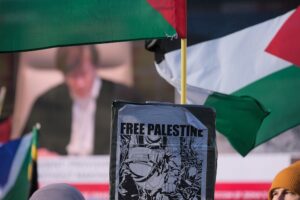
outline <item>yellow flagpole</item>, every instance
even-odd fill
[[[4,86],[3,85],[0,89],[0,117],[2,115],[2,111],[4,104],[5,97],[6,93],[6,87]]]
[[[182,38],[181,41],[181,104],[186,104],[186,81],[187,73],[186,75],[187,63],[187,40],[186,38]]]

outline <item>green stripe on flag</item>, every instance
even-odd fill
[[[250,96],[244,95],[243,96],[237,95],[231,95],[215,92],[187,84],[187,99],[189,103],[208,106],[214,108],[216,111],[216,127],[219,132],[226,136],[232,145],[241,155],[245,156],[249,151],[255,147],[256,138],[258,130],[259,130],[264,119],[268,116],[269,112],[258,100]],[[159,64],[155,64],[158,73],[177,89],[179,93],[180,83],[177,78],[175,80],[169,70],[172,69],[165,60]]]
[[[219,93],[214,93],[208,97],[204,105],[213,107],[216,111],[216,126],[218,131],[226,135],[226,136],[234,148],[239,151],[240,154],[244,156],[252,149],[254,148],[256,139],[256,134],[265,118],[269,113],[257,100],[251,97],[247,96],[239,96],[227,95]]]
[[[300,68],[293,66],[291,66],[267,76],[260,80],[255,82],[240,90],[234,93],[236,95],[242,95],[249,94],[253,97],[260,101],[271,113],[264,121],[260,129],[259,129],[255,143],[256,146],[276,136],[280,133],[293,127],[299,124],[300,118],[300,108],[299,104],[300,100],[300,95],[299,91],[300,85]]]
[[[63,0],[59,1],[45,0],[13,0],[0,0],[0,45],[0,52],[37,49],[57,46],[105,42],[157,38],[169,36],[174,36],[176,33],[175,29],[145,0],[90,0],[86,1],[82,0]]]

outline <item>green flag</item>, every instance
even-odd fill
[[[185,37],[185,12],[186,4],[185,0],[166,0],[162,1],[156,0],[90,0],[86,1],[80,0],[62,0],[58,1],[46,0],[0,0],[0,52],[6,52],[39,49],[58,46],[81,44],[111,42],[155,38],[170,37],[175,36],[177,32],[180,37]]]

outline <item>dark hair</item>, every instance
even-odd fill
[[[60,47],[57,51],[56,58],[56,67],[65,74],[66,74],[75,69],[79,66],[82,61],[84,49],[88,48],[92,60],[91,61],[96,68],[99,64],[99,57],[97,48],[93,45],[85,45],[83,46],[82,46]]]

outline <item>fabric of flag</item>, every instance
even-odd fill
[[[187,103],[192,104],[206,105],[214,108],[217,114],[216,118],[217,126],[217,130],[225,135],[230,141],[234,147],[241,155],[245,156],[248,152],[251,147],[251,143],[248,142],[252,140],[252,135],[256,134],[261,126],[262,123],[269,113],[260,102],[253,98],[249,96],[239,96],[223,94],[187,84]],[[156,64],[156,68],[160,75],[163,77],[180,92],[180,83],[178,80],[174,80],[168,70],[169,68],[165,61],[164,61],[159,64]],[[241,131],[244,134],[241,138],[240,135]]]
[[[7,142],[9,140],[11,131],[11,117],[6,117],[8,118],[4,118],[0,119],[0,146],[3,143]]]
[[[0,147],[0,158],[1,162],[0,169],[0,200],[27,200],[31,194],[30,192],[32,189],[32,182],[37,182],[32,178],[38,178],[31,175],[37,172],[32,171],[37,169],[33,165],[33,161],[37,157],[33,158],[36,154],[37,134],[35,130],[33,132],[19,139],[13,140],[8,142],[4,144]]]
[[[28,50],[70,45],[94,43],[98,43],[145,39],[151,38],[173,37],[178,33],[180,37],[185,37],[186,32],[185,17],[186,0],[166,0],[162,1],[158,0],[91,0],[87,1],[77,0],[63,0],[56,2],[49,0],[30,0],[26,1],[20,0],[0,0],[0,52],[6,52]]]
[[[188,47],[187,56],[187,81],[188,85],[199,88],[203,88],[221,93],[239,96],[250,96],[258,100],[270,113],[265,119],[257,132],[246,132],[242,131],[236,132],[229,127],[221,117],[222,113],[217,108],[217,129],[228,138],[233,147],[244,156],[256,146],[263,143],[288,129],[300,124],[300,96],[297,91],[300,86],[300,69],[294,65],[299,63],[300,53],[299,54],[300,39],[299,35],[300,31],[300,9],[298,8],[283,15],[259,24],[221,38],[201,43]],[[165,54],[164,59],[158,66],[164,63],[164,70],[161,71],[161,76],[171,83],[180,80],[180,51],[176,50]],[[213,106],[214,102],[208,100],[204,104]],[[245,119],[240,126],[246,125],[251,122]],[[251,108],[249,112],[255,112]],[[236,110],[232,109],[233,114]],[[187,93],[189,99],[189,91]]]

